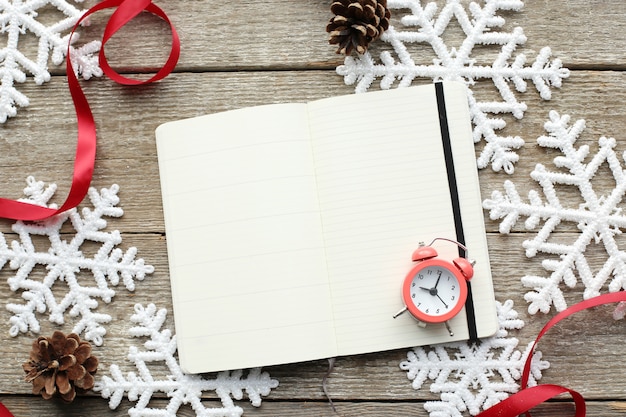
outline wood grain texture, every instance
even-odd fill
[[[253,0],[226,3],[213,0],[157,2],[170,16],[180,32],[183,50],[176,73],[156,84],[137,88],[122,87],[102,78],[82,83],[98,124],[98,153],[93,187],[100,188],[118,184],[124,217],[109,220],[108,229],[122,232],[122,248],[138,247],[138,256],[155,267],[155,272],[138,284],[135,293],[119,288],[112,304],[101,303],[97,310],[114,316],[103,346],[94,350],[101,360],[100,373],[107,373],[110,364],[119,364],[124,372],[135,371],[126,358],[129,346],[141,347],[143,340],[128,337],[129,318],[136,303],[154,303],[171,311],[167,324],[173,326],[163,219],[153,129],[167,121],[255,105],[310,100],[354,92],[333,69],[344,61],[328,43],[324,28],[330,16],[329,1]],[[502,134],[522,137],[527,144],[519,151],[521,159],[513,176],[484,169],[480,173],[482,198],[488,198],[493,190],[502,190],[505,179],[514,181],[524,199],[530,190],[541,191],[541,187],[528,176],[539,162],[552,170],[557,152],[539,147],[535,139],[545,133],[543,126],[551,109],[586,121],[586,130],[577,143],[589,145],[593,154],[601,136],[616,137],[618,153],[626,150],[625,124],[626,4],[623,0],[528,0],[521,12],[502,12],[506,21],[503,32],[520,25],[528,39],[522,49],[530,63],[545,45],[573,71],[560,89],[554,90],[552,100],[542,101],[530,83],[527,92],[515,94],[529,106],[523,120],[503,115],[507,125]],[[30,98],[30,105],[0,127],[2,196],[19,198],[28,175],[60,185],[56,201],[60,202],[69,188],[76,134],[74,110],[69,99],[63,67],[58,67],[49,83],[37,87],[30,81],[18,87]],[[611,307],[580,314],[552,330],[538,346],[552,366],[544,372],[542,382],[567,385],[582,392],[589,400],[588,416],[624,416],[626,381],[616,367],[624,359],[626,327],[610,318]],[[415,391],[398,364],[407,357],[407,349],[339,358],[329,380],[329,389],[341,416],[427,416],[422,403],[439,398],[427,386]],[[529,315],[520,278],[526,274],[547,274],[541,265],[542,257],[526,258],[521,242],[533,237],[536,230],[525,230],[522,218],[508,236],[498,233],[499,222],[485,217],[497,300],[512,300],[526,326],[509,334],[525,347],[554,313]],[[96,396],[81,397],[70,406],[31,397],[29,385],[22,381],[21,363],[26,360],[33,334],[8,337],[9,311],[0,307],[0,323],[5,323],[0,365],[0,400],[18,416],[124,415],[133,404],[126,400],[117,411],[109,411],[106,401]],[[270,367],[265,370],[281,382],[259,409],[241,401],[246,416],[333,416],[320,387],[327,368],[326,360]],[[115,67],[132,75],[151,71],[165,59],[170,32],[154,17],[145,15],[119,33],[107,47],[107,54]],[[594,190],[599,194],[609,193],[616,183],[605,169],[594,177]],[[571,411],[571,405],[563,399],[540,408],[534,416],[548,416]],[[83,30],[83,40],[99,37],[107,12],[93,17],[91,26]],[[496,87],[485,81],[472,89],[480,100],[498,99]],[[566,243],[576,237],[577,225],[562,223],[553,238]],[[601,246],[589,247],[588,257],[593,268],[600,269],[605,255]],[[580,198],[576,190],[564,188],[557,190],[565,205],[578,206]],[[475,53],[478,64],[490,64],[498,50],[479,48]],[[20,295],[7,290],[0,291],[0,305],[21,301]],[[0,221],[0,230],[8,241],[18,238],[11,230],[12,222]],[[452,27],[446,40],[452,45],[465,37],[458,28]],[[569,304],[579,300],[582,287],[564,290]],[[42,332],[46,334],[58,328],[41,315]],[[1,283],[15,272],[6,265],[0,272]],[[385,45],[375,43],[371,52],[376,56],[385,49]],[[219,405],[214,394],[205,393],[207,403]],[[432,59],[432,51],[422,47],[423,59]],[[156,368],[154,372],[165,376],[167,369]],[[179,415],[195,415],[187,407]],[[72,327],[72,319],[68,318],[65,329]],[[485,143],[478,143],[476,148],[479,153]],[[626,237],[618,236],[622,248]],[[163,396],[154,403],[165,404]]]
[[[336,413],[332,410],[328,403],[321,401],[298,402],[294,401],[277,402],[267,399],[257,408],[245,403],[240,404],[244,416],[271,417],[279,416],[292,417],[375,417],[383,415],[388,415],[396,417],[427,417],[428,413],[424,410],[422,401],[391,402],[353,402],[335,401]],[[100,404],[104,401],[98,398],[79,398],[69,405],[25,396],[0,396],[0,400],[18,416],[23,417],[38,417],[44,415],[51,417],[72,417],[102,415],[126,415],[133,404],[125,401],[114,411],[103,409]],[[609,402],[587,402],[587,417],[612,417],[623,416],[623,403]],[[551,417],[557,415],[573,415],[573,407],[570,403],[556,402],[543,405],[533,410],[533,416],[542,417]],[[196,415],[189,406],[183,406],[177,415],[183,417],[191,417]],[[203,403],[208,407],[220,407],[219,401],[212,401],[208,400]],[[156,407],[166,407],[166,400],[156,400],[152,405]]]
[[[224,6],[223,2],[215,0],[198,0],[173,2],[156,1],[169,15],[180,35],[182,47],[179,69],[201,71],[284,69],[331,69],[344,61],[327,42],[326,24],[331,17],[328,0],[312,0],[295,2],[288,0],[246,0]],[[560,58],[567,67],[580,68],[623,69],[626,65],[626,5],[620,0],[528,0],[519,12],[503,10],[497,14],[506,20],[500,31],[509,32],[520,26],[528,40],[517,52],[524,52],[532,60],[543,47],[550,47],[555,57]],[[123,71],[150,70],[164,62],[171,36],[166,25],[157,23],[158,18],[147,15],[132,22],[110,41],[107,51],[112,64]],[[91,17],[91,25],[80,32],[85,40],[99,38],[109,13],[102,12]],[[492,49],[479,47],[475,57],[479,60],[494,57]],[[451,46],[463,38],[459,28],[457,36],[452,29],[450,35],[446,34]],[[401,11],[392,14],[392,25],[402,29]],[[387,47],[374,43],[370,52],[376,56]],[[423,47],[420,52],[430,53],[429,48]],[[462,0],[466,6],[470,0]]]

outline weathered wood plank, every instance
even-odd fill
[[[543,382],[563,384],[579,390],[590,398],[602,399],[609,398],[626,400],[626,381],[618,377],[607,386],[606,379],[614,370],[614,365],[624,354],[624,327],[622,322],[614,322],[610,316],[611,308],[601,308],[592,313],[582,313],[548,334],[539,347],[545,359],[551,362],[552,367],[544,373]],[[170,311],[167,325],[173,328],[169,287],[164,241],[160,235],[123,234],[123,249],[133,246],[139,248],[138,256],[155,267],[155,272],[137,285],[134,294],[118,287],[116,296],[111,304],[101,304],[97,311],[113,315],[104,346],[93,348],[101,363],[100,374],[108,374],[111,363],[119,365],[123,372],[136,371],[126,358],[129,346],[142,348],[143,340],[130,338],[128,334],[129,318],[136,303],[154,303],[160,308],[166,308]],[[428,392],[428,383],[418,391],[413,390],[405,372],[399,368],[399,363],[406,359],[408,349],[339,358],[327,384],[332,397],[338,400],[396,400],[433,399],[437,397]],[[502,302],[512,299],[520,316],[527,324],[523,331],[510,331],[510,337],[519,338],[521,351],[532,340],[551,315],[538,314],[531,317],[527,312],[523,294],[527,291],[519,281],[522,275],[528,273],[542,274],[542,270],[538,261],[529,261],[515,253],[525,235],[516,234],[509,237],[489,236],[497,299]],[[321,388],[322,380],[328,369],[327,362],[322,360],[311,362],[271,367],[264,369],[280,382],[280,387],[271,393],[272,399],[289,400],[319,400],[324,398]],[[26,359],[34,335],[22,335],[12,339],[7,336],[8,326],[3,331],[7,340],[3,345],[3,354],[12,360],[0,362],[0,390],[4,393],[29,393],[29,386],[22,381],[21,363]],[[46,315],[39,315],[43,334],[51,334],[55,328],[71,329],[72,319],[66,316],[67,324],[63,328],[47,322]],[[20,296],[7,290],[0,293],[0,304],[21,302]],[[580,289],[567,292],[568,301],[574,302],[580,298]],[[0,322],[7,324],[11,313],[0,308]],[[0,273],[0,282],[6,280],[13,272],[6,266]],[[167,375],[167,369],[157,364],[152,368],[156,375]],[[116,229],[122,220],[113,220],[109,226]],[[58,291],[63,292],[63,283],[58,283]]]
[[[276,402],[266,399],[259,408],[253,407],[244,400],[237,403],[243,410],[245,416],[270,417],[268,416],[327,417],[345,416],[350,417],[375,417],[383,415],[391,415],[399,417],[425,417],[429,414],[423,409],[423,402],[417,401],[410,401],[401,403],[393,402],[349,402],[335,401],[337,412],[333,412],[328,403],[321,401],[296,402],[292,401]],[[104,415],[126,415],[128,411],[135,404],[125,401],[113,412],[107,407],[106,400],[99,398],[79,398],[71,404],[67,404],[35,398],[20,396],[1,396],[0,400],[18,417],[38,417],[44,415],[51,417],[70,417]],[[623,403],[591,402],[587,402],[587,417],[612,417],[623,416]],[[533,410],[533,415],[539,417],[546,417],[558,415],[573,415],[573,405],[569,402],[553,402],[542,405]],[[178,416],[189,417],[196,415],[190,406],[184,406],[179,409]],[[164,401],[159,399],[150,406],[162,408],[168,404]],[[220,402],[205,401],[205,407],[221,407]]]
[[[333,71],[287,71],[283,72],[195,73],[176,74],[156,85],[137,89],[118,86],[103,80],[84,83],[97,121],[99,140],[94,186],[101,188],[116,183],[120,184],[122,197],[126,211],[124,228],[140,231],[163,231],[154,130],[162,122],[248,106],[282,102],[303,101],[353,92]],[[504,136],[521,136],[527,143],[519,152],[520,159],[513,177],[484,168],[480,173],[483,198],[488,198],[493,190],[504,190],[502,185],[507,178],[515,181],[521,196],[526,198],[529,190],[541,188],[527,176],[539,161],[554,170],[552,159],[559,154],[554,150],[538,148],[535,138],[545,134],[543,126],[551,109],[571,116],[573,121],[580,118],[587,119],[587,129],[579,140],[579,144],[588,144],[594,153],[600,136],[615,136],[618,140],[617,152],[625,151],[621,128],[626,122],[622,103],[626,102],[626,86],[623,73],[575,71],[560,91],[556,91],[552,101],[543,101],[531,91],[521,97],[530,108],[523,119],[515,120],[512,116],[502,115],[508,126],[499,133]],[[29,87],[27,92],[32,98],[32,106],[20,112],[19,116],[0,126],[0,141],[4,150],[0,155],[0,176],[4,177],[2,196],[20,198],[26,176],[35,175],[38,179],[55,182],[60,186],[58,198],[64,196],[68,189],[75,143],[75,118],[63,78],[56,77],[44,87]],[[597,193],[608,193],[614,186],[614,181],[606,169],[593,180]],[[475,94],[483,100],[495,99],[497,95],[493,86],[481,85],[475,88]],[[565,195],[575,201],[579,193],[570,189]],[[489,221],[487,226],[490,231],[497,231],[498,223]],[[521,223],[513,230],[524,231]],[[575,224],[563,225],[573,231]],[[478,142],[477,151],[485,145]]]
[[[156,1],[170,17],[180,33],[182,48],[179,70],[211,71],[271,68],[333,68],[343,62],[343,57],[335,53],[335,47],[328,44],[325,27],[331,16],[329,0],[298,2],[287,0],[254,0],[226,5],[216,0],[203,0],[190,2],[174,2]],[[624,68],[626,64],[626,4],[620,0],[528,0],[520,12],[502,11],[497,14],[506,20],[505,26],[493,29],[509,33],[516,27],[522,27],[528,41],[516,51],[525,54],[530,61],[535,59],[541,48],[548,46],[552,49],[554,56],[562,60],[567,68]],[[130,24],[111,40],[107,49],[111,64],[123,71],[152,70],[165,60],[170,42],[169,29],[155,17],[143,16]],[[80,30],[84,40],[101,37],[108,13],[102,12],[91,17],[91,26]],[[465,36],[454,22],[445,37],[449,47],[455,47]],[[491,63],[499,49],[478,47],[479,53],[473,54],[480,64]],[[416,57],[424,57],[423,63],[430,64],[433,53],[430,47],[418,46]],[[391,24],[400,29],[402,25],[399,19],[405,12],[394,10]],[[390,47],[379,42],[372,45],[371,52],[375,56]],[[62,65],[54,71],[64,72]],[[446,3],[442,0],[436,0],[440,6]]]

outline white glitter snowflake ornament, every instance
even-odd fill
[[[68,49],[69,31],[86,11],[78,8],[73,4],[82,3],[82,0],[69,1],[63,0],[0,0],[0,36],[6,43],[0,50],[0,123],[4,123],[9,117],[14,117],[17,113],[17,107],[25,107],[29,105],[29,99],[17,89],[15,84],[25,82],[28,75],[32,75],[36,84],[40,85],[50,80],[48,69],[49,60],[56,65],[63,63]],[[97,63],[97,52],[100,47],[100,41],[93,41],[80,48],[71,50],[73,63],[85,79],[95,76],[101,76],[102,72]],[[56,22],[45,22],[38,20],[40,10],[47,9],[43,15],[50,16],[49,8],[56,8],[62,17]],[[29,57],[21,43],[30,38],[37,38],[38,44],[35,56]],[[78,33],[72,37],[72,44],[78,40]]]
[[[94,209],[85,208],[80,212],[74,209],[41,222],[27,222],[17,221],[11,228],[19,237],[8,246],[4,234],[0,233],[0,270],[7,265],[16,273],[7,280],[11,291],[20,293],[25,302],[21,304],[9,303],[6,308],[12,313],[10,334],[14,336],[29,331],[40,333],[39,315],[48,312],[50,322],[64,325],[66,314],[73,318],[79,318],[71,331],[98,346],[102,344],[107,329],[102,325],[111,321],[111,316],[98,310],[99,300],[110,304],[115,294],[114,288],[122,282],[128,291],[135,290],[135,280],[142,280],[155,269],[144,263],[143,258],[136,259],[137,249],[132,247],[124,251],[117,247],[122,241],[120,231],[105,231],[107,224],[106,217],[121,217],[124,211],[117,205],[119,201],[117,184],[99,192],[91,188],[88,195]],[[56,184],[47,185],[29,176],[24,192],[27,198],[20,200],[46,206],[56,190]],[[76,234],[67,236],[69,222]],[[85,253],[95,251],[91,256]]]
[[[401,28],[391,26],[380,38],[383,43],[379,62],[368,52],[355,58],[347,57],[343,65],[337,67],[337,73],[344,76],[346,85],[356,84],[356,92],[365,92],[378,77],[382,89],[390,89],[397,80],[399,88],[411,85],[415,79],[424,78],[435,80],[455,80],[465,82],[470,88],[483,80],[487,80],[497,88],[502,101],[482,101],[470,90],[469,103],[474,129],[474,142],[485,142],[477,161],[479,169],[490,165],[494,171],[503,170],[510,174],[514,172],[514,164],[520,159],[516,151],[525,141],[519,136],[501,136],[498,132],[506,126],[504,119],[493,115],[509,114],[518,119],[522,118],[527,108],[526,104],[518,100],[516,93],[526,93],[528,82],[532,82],[543,100],[550,100],[552,87],[560,87],[563,79],[570,75],[558,59],[551,61],[551,50],[547,47],[542,49],[532,64],[528,67],[525,54],[515,54],[517,49],[527,41],[521,27],[516,27],[510,32],[498,31],[505,23],[505,19],[497,14],[502,11],[519,11],[523,6],[522,0],[484,0],[482,6],[472,1],[465,7],[460,0],[449,0],[440,8],[436,2],[428,2],[424,6],[421,0],[388,0],[388,8],[392,9],[392,17],[409,12],[400,18]],[[464,32],[465,38],[458,48],[446,46],[444,36],[454,18]],[[484,46],[491,48],[498,45],[501,49],[491,61],[482,65],[473,50]],[[426,57],[410,52],[412,44],[425,44],[437,55],[431,62],[424,62]]]
[[[129,372],[126,378],[117,365],[111,365],[110,372],[112,377],[104,376],[93,389],[109,400],[110,409],[116,409],[126,393],[129,400],[137,403],[127,413],[132,417],[175,417],[182,406],[188,403],[199,417],[240,417],[243,413],[243,408],[234,405],[233,399],[241,400],[245,391],[253,406],[261,406],[262,396],[269,395],[271,389],[278,387],[278,381],[271,379],[269,375],[258,368],[250,370],[245,377],[242,371],[221,372],[211,379],[183,373],[175,355],[177,350],[176,339],[169,329],[162,329],[168,312],[164,309],[157,310],[155,304],[150,304],[146,307],[138,304],[130,320],[137,325],[128,331],[132,337],[147,337],[143,351],[134,347],[130,348],[128,358],[136,367],[139,373]],[[202,401],[202,394],[206,391],[214,391],[221,401],[222,407],[208,409]],[[148,406],[155,393],[165,393],[170,400],[165,408],[155,408]],[[153,376],[149,365],[162,362],[169,373],[167,377],[160,379]],[[210,354],[209,347],[206,354]]]
[[[449,343],[428,347],[416,347],[406,355],[408,359],[400,364],[400,368],[406,371],[414,389],[420,389],[427,379],[433,381],[430,386],[431,392],[441,394],[441,401],[429,401],[424,404],[425,410],[433,417],[461,417],[463,412],[468,411],[471,415],[475,415],[501,401],[519,390],[517,382],[521,377],[527,357],[532,351],[532,341],[523,352],[517,349],[520,340],[509,336],[509,330],[522,329],[524,323],[513,308],[513,302],[509,300],[503,304],[497,303],[498,318],[500,326],[495,335],[479,342],[461,342]],[[542,371],[549,367],[549,362],[541,360],[541,352],[535,351],[532,361],[529,386],[535,385],[542,375]]]
[[[622,210],[626,188],[626,173],[623,167],[626,154],[619,156],[615,151],[616,141],[612,138],[600,137],[598,152],[590,156],[590,148],[586,144],[576,148],[575,142],[585,129],[585,120],[579,120],[570,126],[570,116],[551,111],[545,126],[548,135],[539,137],[537,141],[540,146],[559,150],[561,154],[553,159],[556,169],[552,171],[538,163],[530,175],[541,187],[544,197],[537,190],[531,190],[528,195],[528,202],[523,201],[512,181],[504,182],[504,192],[494,191],[490,198],[483,201],[483,207],[490,211],[491,220],[500,220],[499,233],[508,234],[521,217],[526,217],[525,226],[527,230],[537,230],[535,237],[523,242],[527,257],[533,257],[540,253],[549,255],[541,264],[550,276],[527,275],[521,278],[523,285],[533,289],[524,296],[529,303],[528,312],[534,314],[539,311],[548,313],[553,305],[557,311],[563,311],[567,306],[561,284],[573,289],[580,281],[584,287],[583,298],[587,299],[600,295],[603,289],[614,292],[626,289],[626,252],[620,249],[616,237],[626,226],[626,217]],[[564,222],[574,223],[580,231],[568,241],[554,239],[553,231]],[[594,189],[594,176],[604,167],[603,175],[612,175],[615,184],[614,188],[604,192]],[[593,244],[604,250],[606,256],[591,255],[595,261],[604,260],[604,264],[596,271],[591,265],[588,248]],[[572,197],[560,199],[559,193],[573,188],[583,198],[579,206],[568,204]]]
[[[522,279],[522,285],[534,289],[523,296],[529,303],[528,310],[532,315],[539,311],[547,313],[553,305],[557,311],[564,311],[567,307],[561,284],[573,289],[580,280],[584,287],[583,298],[588,299],[599,295],[604,288],[613,293],[626,288],[626,252],[620,249],[615,236],[621,234],[626,225],[626,217],[622,210],[626,188],[626,172],[623,167],[626,154],[619,156],[615,151],[616,141],[612,138],[600,137],[598,153],[591,155],[588,145],[576,147],[575,142],[585,129],[585,120],[578,120],[572,126],[568,115],[561,116],[553,110],[544,128],[549,135],[538,137],[537,142],[540,146],[559,150],[562,154],[554,158],[555,171],[551,171],[542,164],[537,164],[530,176],[541,186],[545,199],[538,191],[532,190],[528,193],[528,202],[524,202],[511,180],[504,183],[504,193],[495,190],[482,206],[489,211],[491,219],[500,221],[500,233],[508,234],[521,217],[527,218],[524,224],[527,230],[538,230],[534,238],[523,242],[527,257],[534,257],[540,252],[552,257],[543,260],[542,265],[550,276],[525,275]],[[615,182],[615,187],[603,195],[594,189],[593,178],[601,167],[607,167]],[[579,231],[569,242],[555,241],[553,234],[558,225],[567,222],[574,223]],[[594,271],[587,258],[588,247],[593,244],[603,248],[607,257],[599,271]],[[567,206],[572,197],[561,200],[558,194],[575,186],[583,202],[577,206]]]

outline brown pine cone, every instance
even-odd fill
[[[327,25],[326,30],[330,35],[329,43],[338,45],[337,53],[348,55],[354,50],[360,54],[365,53],[370,43],[378,38],[383,32],[389,28],[390,11],[387,7],[387,0],[336,0],[331,5],[331,10],[335,15]]]
[[[97,371],[98,360],[95,356],[91,356],[91,346],[89,342],[80,340],[79,336],[73,333],[66,336],[61,331],[55,331],[52,337],[40,337],[33,342],[29,361],[23,364],[23,368],[26,373],[25,382],[33,382],[33,394],[41,394],[44,399],[50,399],[57,393],[65,402],[70,402],[76,397],[76,389],[84,391],[91,389],[94,385],[94,379],[93,374]]]

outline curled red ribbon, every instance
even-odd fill
[[[521,390],[517,393],[477,415],[476,417],[515,417],[522,414],[530,415],[529,411],[536,406],[558,395],[567,393],[572,396],[575,406],[575,417],[586,417],[586,406],[583,396],[576,391],[559,385],[543,384],[528,388],[528,383],[534,351],[540,339],[555,325],[564,319],[578,312],[605,304],[626,301],[626,290],[614,293],[601,295],[578,303],[556,315],[542,328],[533,344],[531,353],[526,360],[521,379]]]
[[[126,85],[140,85],[160,80],[173,71],[180,55],[180,41],[176,30],[164,11],[149,0],[104,0],[88,10],[77,22],[71,31],[70,39],[79,25],[90,15],[103,9],[116,8],[106,25],[102,40],[102,44],[99,55],[99,64],[105,74],[114,81]],[[9,219],[31,221],[44,219],[76,207],[84,198],[88,191],[94,170],[96,149],[96,128],[94,119],[87,100],[81,88],[71,62],[69,42],[66,63],[68,84],[77,116],[77,143],[71,188],[65,201],[59,209],[53,209],[15,200],[0,198],[0,217]],[[154,76],[146,80],[138,80],[123,76],[111,68],[106,59],[104,50],[106,42],[121,28],[143,11],[156,15],[166,22],[170,26],[172,41],[170,54],[166,62]]]

